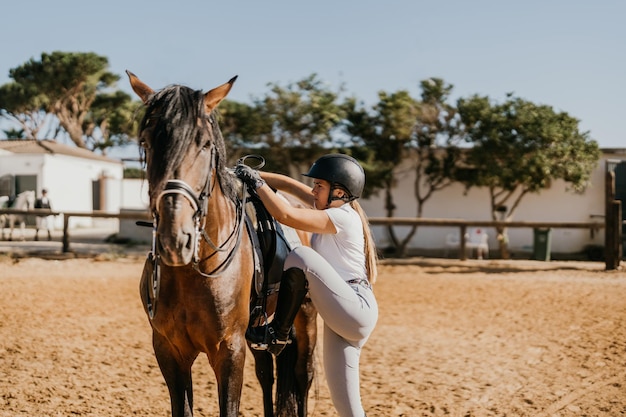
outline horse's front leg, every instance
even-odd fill
[[[172,417],[193,417],[193,393],[191,369],[193,363],[197,355],[190,352],[186,353],[179,347],[176,349],[163,337],[156,332],[153,332],[153,345],[156,358],[163,376],[167,385],[170,396]]]
[[[21,241],[25,241],[26,240],[25,235],[26,234],[25,231],[26,227],[25,226],[25,221],[23,221],[20,223],[20,227]]]
[[[215,358],[208,358],[213,367],[217,381],[219,397],[220,417],[238,417],[243,383],[246,348],[246,343],[243,331],[237,334],[233,334],[231,338],[222,342],[217,353]]]

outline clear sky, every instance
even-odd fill
[[[474,94],[486,95],[497,101],[503,100],[507,91],[538,104],[547,104],[580,120],[581,130],[586,131],[604,148],[626,148],[625,110],[626,90],[626,0],[428,0],[367,0],[267,1],[153,0],[97,1],[75,0],[9,0],[2,3],[0,85],[9,82],[8,71],[32,58],[39,59],[42,52],[93,52],[108,58],[111,71],[123,76],[118,86],[131,94],[124,72],[128,68],[155,89],[174,83],[181,83],[197,89],[208,90],[239,74],[229,99],[245,102],[268,92],[267,83],[274,82],[285,86],[315,73],[334,90],[343,84],[349,93],[373,105],[380,90],[391,92],[404,89],[419,97],[419,81],[438,76],[454,86],[453,99]]]

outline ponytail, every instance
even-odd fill
[[[368,279],[371,284],[375,284],[378,275],[377,266],[377,253],[374,239],[373,238],[367,217],[364,211],[356,199],[350,202],[351,207],[359,214],[362,223],[364,238],[364,245],[366,269]]]

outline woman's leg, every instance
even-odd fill
[[[351,344],[337,334],[325,324],[324,331],[324,347],[323,351],[325,372],[327,381],[333,404],[340,417],[363,417],[365,413],[361,403],[359,373],[359,362],[361,350],[360,348]]]
[[[359,379],[359,360],[361,350],[375,326],[378,316],[378,306],[372,290],[359,285],[353,287],[343,279],[326,260],[311,248],[302,246],[295,249],[286,258],[284,269],[296,268],[303,271],[308,283],[309,294],[324,323],[324,364],[328,383],[334,405],[341,417],[361,417],[365,415],[361,402]]]
[[[337,273],[327,261],[311,248],[302,246],[295,249],[289,254],[285,261],[284,269],[296,268],[303,271],[308,282],[309,295],[323,320],[335,333],[348,340],[361,346],[365,343],[376,323],[378,315],[378,307],[372,290],[361,286],[354,287],[345,282]]]

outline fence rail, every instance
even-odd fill
[[[103,211],[91,211],[87,212],[69,211],[51,211],[47,209],[17,210],[15,209],[0,209],[0,215],[5,214],[44,216],[50,216],[63,215],[63,226],[62,249],[64,253],[70,252],[70,243],[69,220],[72,217],[110,218],[137,220],[153,220],[148,213],[114,213]]]
[[[373,217],[368,219],[370,225],[393,226],[430,226],[449,227],[454,226],[459,228],[459,244],[460,260],[467,260],[467,244],[466,233],[468,227],[512,228],[526,228],[541,229],[568,228],[589,229],[592,234],[605,227],[605,223],[595,222],[547,222],[525,221],[501,221],[479,220],[450,219],[438,218],[427,218]]]
[[[605,223],[597,222],[547,222],[525,221],[498,221],[431,218],[373,217],[368,219],[371,225],[388,226],[427,226],[448,227],[453,226],[459,228],[460,246],[460,259],[465,260],[467,256],[466,251],[467,246],[466,233],[468,227],[515,228],[537,228],[541,229],[568,228],[588,229],[593,233],[605,227]],[[148,212],[144,213],[114,213],[102,211],[79,212],[75,211],[52,211],[44,209],[23,210],[9,209],[0,209],[0,214],[32,215],[39,216],[63,215],[63,252],[70,252],[69,218],[74,217],[108,218],[145,220],[152,221]]]

